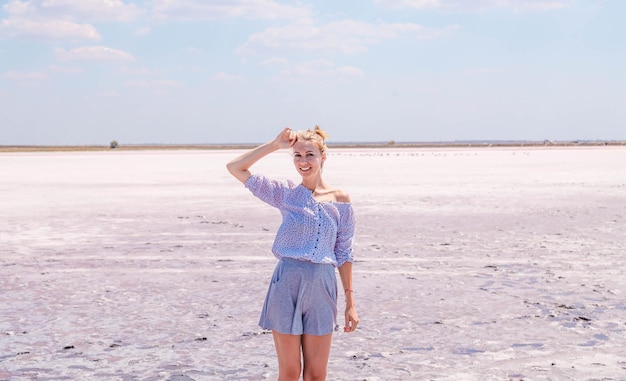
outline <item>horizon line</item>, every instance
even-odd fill
[[[354,142],[327,142],[328,147],[341,148],[425,148],[434,147],[443,148],[448,147],[452,148],[469,147],[473,148],[484,147],[516,147],[520,146],[531,147],[562,147],[585,146],[626,146],[626,140],[611,140],[601,139],[553,140],[543,139],[545,140],[462,140],[440,141],[398,141],[390,140],[386,142],[380,141]],[[25,152],[48,151],[84,151],[107,150],[133,150],[168,149],[246,149],[255,147],[264,143],[136,143],[120,144],[114,140],[108,145],[84,144],[65,145],[61,144],[40,145],[34,144],[0,144],[0,152]]]

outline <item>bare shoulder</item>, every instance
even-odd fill
[[[338,189],[334,191],[334,197],[336,201],[336,202],[349,203],[351,202],[350,195],[346,192],[342,190]]]

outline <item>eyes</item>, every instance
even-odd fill
[[[315,156],[315,154],[311,152],[308,152],[304,154],[304,155],[307,159],[316,157]],[[301,153],[295,153],[293,154],[294,158],[301,158],[303,155]]]

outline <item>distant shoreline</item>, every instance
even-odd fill
[[[626,141],[469,141],[447,142],[391,142],[386,143],[378,142],[329,143],[329,148],[353,148],[362,149],[373,148],[382,149],[405,148],[472,148],[495,147],[587,147],[614,146],[626,146]],[[134,151],[157,150],[216,150],[249,149],[257,146],[261,143],[248,143],[244,144],[137,144],[119,145],[115,148],[103,145],[0,145],[0,153],[17,152],[61,152],[84,151]]]

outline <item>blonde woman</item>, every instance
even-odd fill
[[[275,139],[248,151],[227,164],[228,171],[241,182],[259,199],[279,209],[283,217],[282,223],[277,231],[272,251],[279,260],[271,280],[259,322],[262,328],[272,330],[279,366],[279,381],[298,380],[302,373],[304,381],[325,380],[330,352],[333,331],[337,329],[337,282],[334,268],[338,269],[346,302],[344,332],[353,332],[357,327],[359,320],[355,307],[352,280],[354,217],[349,195],[341,190],[332,187],[323,180],[322,171],[327,156],[326,133],[316,125],[313,130],[295,132],[289,128],[284,128]],[[249,171],[253,164],[272,152],[287,148],[292,150],[294,167],[301,177],[300,183],[270,179],[260,174],[253,174]]]

